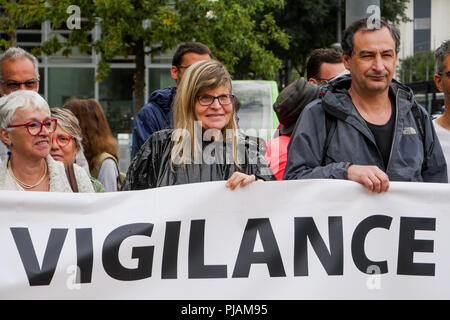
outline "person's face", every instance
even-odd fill
[[[436,86],[437,87],[439,91],[444,93],[445,104],[450,106],[450,77],[445,74],[450,71],[450,54],[444,58],[445,67],[442,71],[443,73],[442,75],[436,74],[434,75],[434,79]]]
[[[15,60],[4,60],[2,63],[2,79],[5,83],[0,84],[0,95],[4,95],[9,94],[14,91],[21,89],[28,90],[32,90],[38,92],[39,88],[39,82],[34,82],[34,85],[26,85],[22,82],[32,81],[30,83],[39,79],[39,77],[36,77],[35,69],[32,61],[27,58],[20,58]],[[13,83],[15,82],[23,83],[17,88],[13,88],[6,83]]]
[[[196,101],[195,107],[195,111],[196,121],[200,121],[202,126],[203,130],[214,129],[221,130],[228,124],[231,119],[233,111],[233,104],[232,99],[230,104],[220,104],[218,99],[214,99],[214,101],[209,106],[201,105],[198,97],[207,96],[207,95],[215,97],[223,95],[231,94],[230,90],[224,85],[222,85],[214,89],[201,91],[198,95]]]
[[[176,81],[177,85],[179,84],[181,80],[184,73],[188,67],[196,62],[204,60],[210,60],[211,58],[209,54],[198,54],[193,52],[189,52],[185,54],[184,53],[182,60],[181,66],[172,66],[171,69],[171,74],[172,78]]]
[[[313,83],[315,84],[319,84],[323,82],[327,82],[331,80],[346,70],[344,64],[342,63],[331,63],[323,62],[320,67],[320,71],[318,76],[317,78],[319,79],[313,78],[311,77],[308,81]]]
[[[395,49],[395,42],[388,28],[384,27],[380,29],[372,31],[359,30],[354,35],[353,42],[354,46],[352,57],[343,53],[344,65],[350,72],[352,80],[352,87],[364,93],[379,93],[384,92],[388,89],[395,71],[397,56]]]
[[[30,134],[25,126],[21,126],[10,129],[1,129],[1,136],[6,145],[8,145],[13,156],[23,157],[29,159],[41,159],[46,157],[50,153],[51,133],[45,126],[43,126],[41,132],[34,136]],[[40,121],[42,122],[50,118],[50,110],[47,108],[36,109],[38,108],[21,108],[17,109],[12,119],[11,125],[15,125],[24,124],[31,121]]]
[[[62,163],[68,164],[72,163],[76,154],[79,150],[79,147],[75,143],[72,137],[63,129],[58,125],[55,131],[52,135],[52,140],[50,153],[54,160],[64,162]]]

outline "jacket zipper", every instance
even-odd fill
[[[397,90],[396,98],[396,102],[395,111],[396,109],[395,123],[393,135],[391,147],[391,149],[387,166],[386,167],[386,174],[388,173],[389,167],[389,166],[391,162],[392,153],[395,141],[397,128],[398,121],[397,123],[398,115],[398,107],[399,103],[398,98],[398,92]]]

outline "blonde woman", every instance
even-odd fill
[[[0,98],[0,137],[9,149],[9,157],[5,158],[0,165],[0,190],[6,190],[56,192],[73,192],[66,173],[63,163],[55,161],[49,154],[52,134],[56,129],[58,120],[52,118],[48,104],[38,93],[30,90],[19,90]],[[74,165],[74,171],[79,192],[94,192],[92,185],[85,171],[81,167]]]
[[[232,92],[231,76],[220,62],[213,60],[207,60],[195,63],[187,69],[178,87],[174,105],[174,129],[169,129],[156,132],[146,141],[131,163],[122,190],[135,190],[199,182],[227,180],[225,186],[233,190],[238,186],[244,187],[256,180],[275,180],[274,176],[263,155],[259,153],[259,146],[238,132],[235,117],[234,106],[235,98]]]
[[[52,135],[52,140],[50,153],[54,160],[63,162],[65,164],[76,163],[76,155],[83,152],[81,128],[80,128],[78,120],[75,116],[69,109],[57,108],[51,108],[51,116],[57,120],[57,126]],[[90,179],[94,188],[95,192],[105,192],[104,187],[97,179],[90,177]]]

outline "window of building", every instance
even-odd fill
[[[94,90],[95,80],[94,75],[95,71],[94,68],[54,67],[50,67],[48,71],[48,84],[49,88],[47,101],[51,107],[61,107],[67,99],[72,97],[85,98],[94,98]]]

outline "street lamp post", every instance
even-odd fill
[[[362,18],[366,18],[372,15],[374,13],[367,10],[369,7],[374,5],[380,7],[380,0],[346,0],[346,28],[352,23],[357,20]]]

